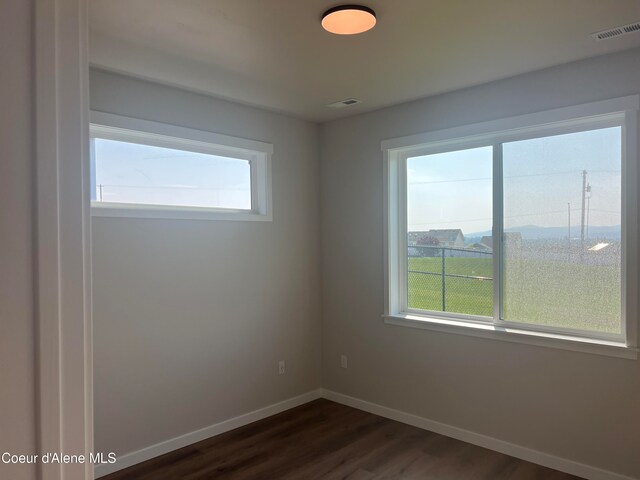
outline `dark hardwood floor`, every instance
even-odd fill
[[[578,478],[453,439],[367,413],[326,400],[318,400],[299,407],[156,458],[102,478],[106,480],[162,480],[181,479],[190,480],[209,479],[232,480],[256,479],[275,480],[281,479],[380,480],[384,479],[411,480],[460,480],[464,479],[485,480],[566,480]]]

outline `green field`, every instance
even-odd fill
[[[504,305],[504,317],[511,321],[612,333],[620,333],[621,299],[621,283],[619,267],[615,265],[588,265],[576,263],[569,264],[558,262],[539,260],[512,259],[508,261],[505,268]],[[408,303],[410,308],[443,312],[442,258],[409,258],[409,270],[415,272],[428,272],[433,274],[408,273]],[[445,311],[474,315],[493,316],[493,280],[474,279],[445,276]],[[445,271],[447,275],[460,275],[492,278],[492,260],[483,258],[445,258]]]

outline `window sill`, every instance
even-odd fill
[[[623,343],[590,339],[572,336],[542,333],[499,327],[488,324],[481,324],[462,321],[413,315],[396,314],[394,315],[383,315],[384,324],[423,329],[445,333],[459,334],[483,338],[580,352],[634,360],[638,359],[638,348],[628,346]]]
[[[203,220],[250,221],[272,221],[272,214],[263,214],[247,210],[227,210],[210,208],[194,207],[183,207],[139,205],[92,202],[91,207],[91,217],[100,217],[138,218],[165,219]]]

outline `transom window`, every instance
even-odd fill
[[[140,205],[156,205],[251,210],[251,164],[250,160],[137,143],[93,137],[93,146],[95,171],[92,194],[92,201],[104,203],[120,203]]]
[[[270,216],[269,177],[271,146],[263,143],[178,127],[94,112],[91,128],[91,197],[94,215],[171,217],[176,218],[228,219],[266,219]]]
[[[628,210],[636,211],[637,197],[635,149],[637,98],[630,109],[616,110],[624,99],[495,122],[383,142],[387,166],[387,319],[432,323],[449,328],[467,327],[509,333],[515,333],[582,341],[602,341],[633,348],[635,340],[635,318],[628,313],[636,310],[635,293],[627,294],[630,285],[636,285],[635,255],[626,256],[626,244],[635,245],[636,219]]]

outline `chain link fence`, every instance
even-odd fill
[[[484,250],[437,246],[414,246],[408,246],[408,307],[413,309],[459,313],[471,315],[493,316],[493,252]]]

